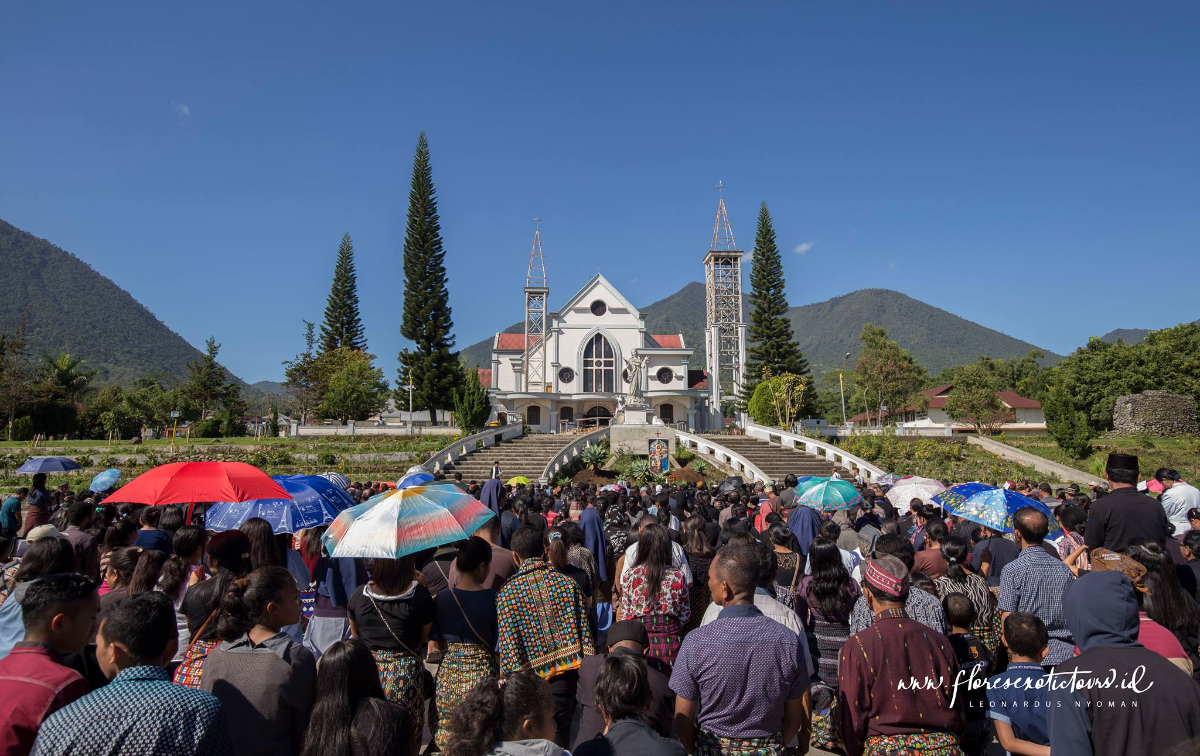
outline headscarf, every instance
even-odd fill
[[[603,582],[607,580],[607,552],[605,548],[606,541],[599,513],[594,507],[588,506],[582,512],[579,519],[579,523],[584,533],[584,546],[592,553],[597,565],[600,581]]]
[[[624,552],[628,544],[628,520],[618,505],[612,504],[605,513],[605,526],[609,543],[613,549],[613,553],[618,555]]]
[[[820,522],[820,517],[814,508],[802,505],[793,510],[788,519],[787,525],[798,541],[801,553],[807,556],[812,542],[817,538]]]
[[[859,547],[859,540],[853,528],[853,523],[850,519],[849,513],[845,510],[839,510],[833,514],[832,520],[839,525],[840,531],[837,541],[837,545],[845,551],[853,551]]]
[[[1093,648],[1141,646],[1137,641],[1140,624],[1137,601],[1132,583],[1119,571],[1099,571],[1082,576],[1070,584],[1064,594],[1064,611],[1068,626],[1078,647],[1085,652]]]
[[[480,501],[495,513],[498,518],[501,514],[500,503],[503,485],[499,479],[493,478],[486,481],[483,485],[480,495]]]

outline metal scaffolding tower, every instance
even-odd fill
[[[528,392],[542,392],[547,390],[546,327],[548,283],[540,236],[540,218],[535,218],[535,230],[524,289],[525,297],[525,350],[523,362],[524,370],[524,390]]]
[[[743,368],[746,358],[746,326],[743,315],[743,307],[741,261],[744,253],[737,248],[723,198],[724,184],[718,182],[719,201],[710,248],[704,258],[706,287],[706,345],[710,395],[710,415],[716,428],[720,428],[722,413],[722,401],[740,395],[743,379]]]

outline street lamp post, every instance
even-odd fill
[[[408,418],[407,422],[408,430],[408,436],[413,434],[412,414],[413,392],[414,386],[410,381],[405,387],[408,391],[409,398],[408,407]]]
[[[843,426],[847,425],[846,408],[844,389],[843,376],[845,368],[851,353],[847,352],[845,355],[842,368],[839,372],[839,387],[841,398],[843,417]]]

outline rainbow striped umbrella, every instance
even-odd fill
[[[835,511],[849,509],[863,502],[863,499],[853,484],[845,481],[831,480],[827,478],[815,478],[799,486],[795,499],[797,503],[805,505],[821,511]]]
[[[397,558],[467,538],[495,513],[453,484],[433,485],[416,485],[384,492],[361,504],[342,511],[329,526],[323,539],[331,557]]]

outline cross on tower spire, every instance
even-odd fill
[[[526,287],[547,288],[547,278],[540,234],[541,217],[535,217],[535,233],[532,245],[530,258],[527,270]]]
[[[723,197],[723,193],[726,188],[720,180],[716,187],[719,193],[719,201],[712,239],[710,245],[710,251],[725,250],[733,250],[737,249]]]

